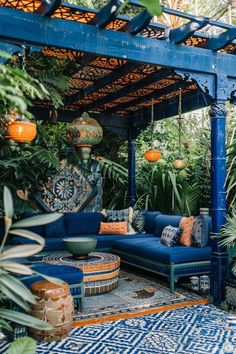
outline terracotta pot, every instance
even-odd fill
[[[30,328],[29,331],[33,337],[37,340],[44,341],[53,341],[65,338],[67,337],[70,331],[73,319],[74,313],[74,303],[70,291],[68,284],[65,282],[59,285],[54,284],[48,281],[44,280],[32,284],[31,289],[32,293],[38,297],[38,300],[36,304],[32,305],[30,313],[33,316],[50,323],[54,328],[51,330],[45,331],[41,331],[36,329]]]

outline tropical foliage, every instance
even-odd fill
[[[27,109],[27,105],[29,105],[31,101],[27,98],[29,97],[32,99],[41,99],[47,95],[48,93],[44,87],[38,80],[33,78],[28,74],[24,71],[18,68],[19,67],[14,67],[8,64],[0,64],[0,114],[5,114],[6,111],[15,110],[26,115],[30,115]],[[8,54],[0,52],[0,56],[6,59],[10,58]]]
[[[27,265],[21,264],[18,260],[31,256],[39,252],[43,249],[45,241],[44,238],[24,228],[39,225],[46,224],[57,220],[62,215],[57,213],[30,217],[13,222],[13,218],[14,212],[12,196],[8,188],[4,187],[3,199],[4,209],[4,234],[1,241],[0,248],[0,300],[1,304],[0,313],[0,327],[9,331],[12,331],[11,323],[14,322],[26,326],[42,330],[51,329],[51,325],[25,313],[30,310],[30,304],[35,304],[37,300],[27,287],[22,282],[19,277],[21,275],[28,276],[41,275],[50,281],[58,282],[59,280],[43,275],[35,271]],[[25,238],[35,242],[31,244],[6,247],[8,237],[12,235]],[[21,312],[12,309],[12,304],[17,305],[21,310]]]

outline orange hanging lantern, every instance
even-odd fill
[[[10,138],[18,142],[26,142],[24,143],[31,142],[36,136],[36,132],[37,134],[36,128],[36,124],[31,122],[28,120],[24,118],[17,118],[13,121],[10,121],[7,129],[9,138]]]
[[[154,106],[153,101],[152,99],[151,114],[151,148],[144,153],[144,156],[147,161],[152,163],[157,162],[160,158],[161,157],[161,153],[159,150],[155,149],[154,148],[153,136],[154,132]]]
[[[156,162],[160,159],[161,155],[160,151],[155,149],[150,149],[146,151],[144,155],[146,160],[149,162]]]

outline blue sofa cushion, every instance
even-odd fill
[[[145,222],[144,227],[145,232],[150,233],[154,233],[155,221],[154,221],[157,216],[161,215],[161,213],[157,211],[153,212],[147,211],[145,218]]]
[[[144,239],[137,238],[133,239],[117,240],[113,242],[113,250],[119,254],[119,251],[125,252],[126,254],[130,254],[130,257],[135,256],[148,259],[157,262],[167,264],[174,263],[176,264],[188,262],[202,261],[211,260],[211,247],[208,246],[203,248],[189,247],[178,245],[174,247],[168,247],[160,242],[160,238],[156,237],[148,237]]]
[[[56,237],[54,238],[61,237],[65,237],[66,235],[66,231],[64,219],[64,215],[57,220],[53,222],[46,224],[44,228],[45,230],[45,238]]]
[[[75,213],[69,212],[64,215],[66,230],[66,234],[69,236],[73,235],[77,235],[98,234],[100,227],[100,222],[104,222],[106,221],[104,216],[102,213],[92,212],[77,212]]]
[[[209,226],[207,218],[204,214],[201,214],[195,218],[194,223],[192,229],[192,242],[193,246],[202,248],[208,245],[209,231]]]
[[[175,227],[168,225],[163,229],[160,240],[162,241],[160,242],[169,247],[172,247],[176,245],[177,244],[181,234],[182,230],[181,228]]]
[[[5,225],[4,218],[2,217],[0,217],[0,242],[3,238],[5,233]]]
[[[90,235],[86,235],[86,237],[96,238],[97,239],[97,243],[96,250],[103,249],[110,251],[114,240],[131,239],[138,238],[143,239],[154,235],[152,234],[144,234],[124,235],[126,236],[120,235],[106,235],[88,234]],[[46,238],[45,241],[45,246],[43,250],[43,252],[61,251],[65,251],[63,244],[63,238],[65,237],[58,237],[56,240],[53,236],[53,238]],[[30,240],[21,238],[19,237],[15,237],[11,240],[13,244],[29,244],[36,243]],[[73,235],[70,237],[78,237],[78,235]],[[79,236],[82,237],[84,236]]]
[[[172,215],[164,215],[162,214],[155,217],[154,222],[154,232],[155,236],[161,237],[162,232],[165,227],[169,225],[175,227],[179,227],[180,220],[182,219],[182,216]]]
[[[83,274],[82,270],[72,266],[62,265],[51,265],[44,263],[39,263],[35,264],[32,264],[31,268],[40,273],[50,276],[55,277],[67,282],[69,285],[72,284],[78,284],[82,282],[83,280]],[[28,287],[32,285],[34,282],[44,280],[43,276],[34,276],[20,277],[21,281]]]

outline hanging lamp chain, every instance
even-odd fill
[[[26,57],[27,55],[26,50],[26,46],[22,45],[22,68],[25,72],[26,70]]]
[[[151,113],[151,149],[155,148],[154,147],[153,137],[154,133],[154,99],[152,98]]]
[[[182,127],[182,90],[180,87],[179,93],[179,97],[178,114],[178,124],[179,140],[179,157],[183,156],[182,155],[181,139]]]

